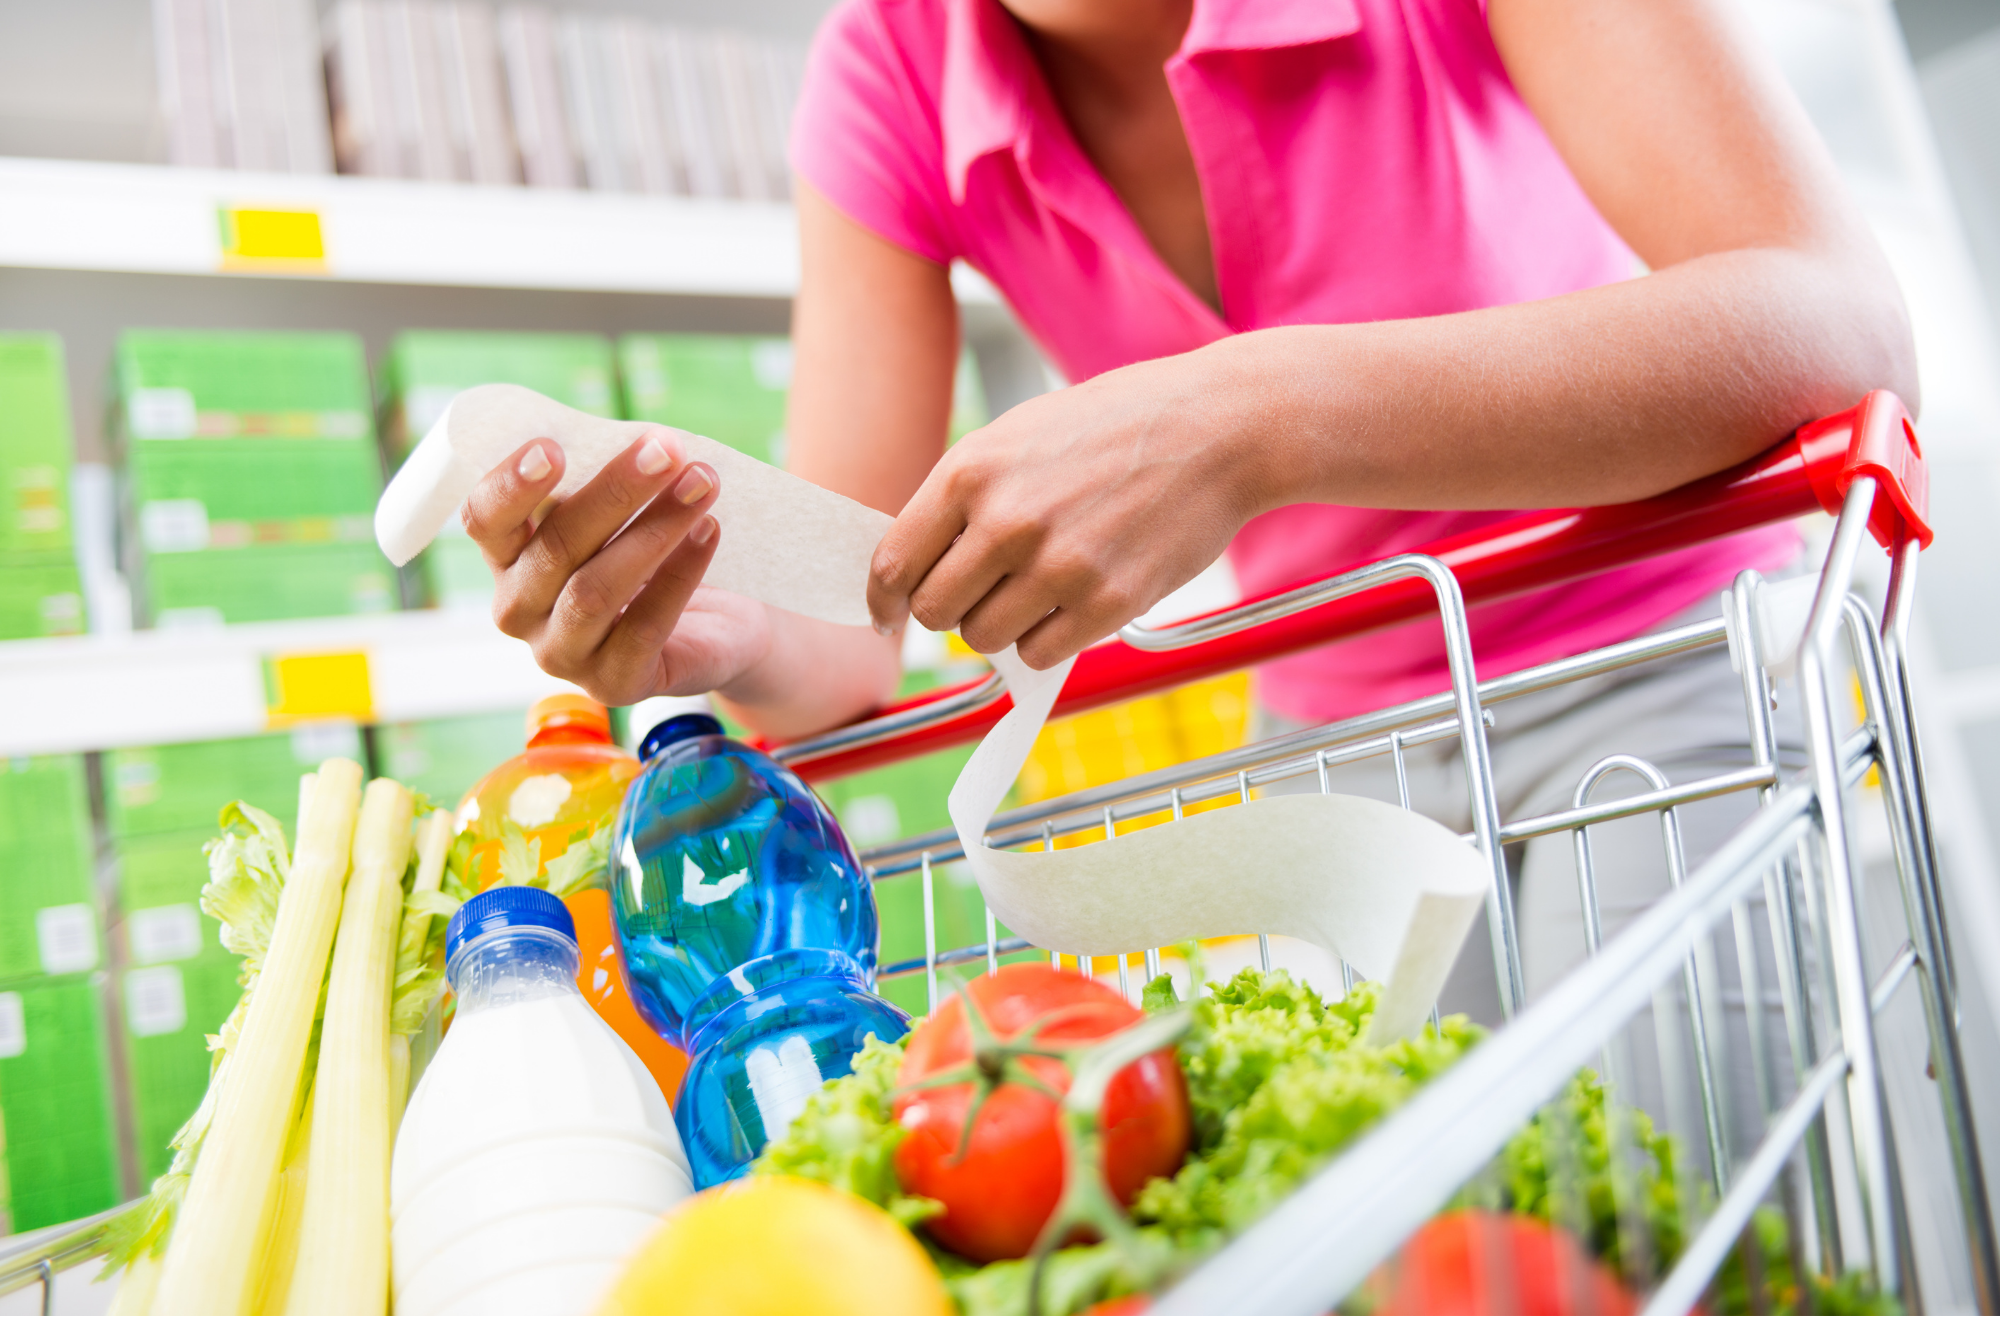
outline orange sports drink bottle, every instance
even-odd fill
[[[527,711],[526,748],[491,771],[465,795],[456,812],[456,830],[473,832],[464,872],[468,888],[476,892],[501,884],[538,884],[563,899],[571,914],[579,943],[579,987],[586,1000],[641,1059],[670,1101],[675,1099],[688,1059],[655,1031],[634,1008],[616,951],[607,868],[611,830],[627,787],[642,767],[637,759],[612,743],[608,711],[582,694],[556,694],[540,700]]]

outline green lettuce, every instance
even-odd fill
[[[1043,1307],[1069,1314],[1141,1289],[1162,1255],[1177,1268],[1190,1265],[1277,1201],[1317,1166],[1471,1046],[1479,1031],[1463,1019],[1448,1020],[1444,1030],[1376,1049],[1362,1042],[1380,991],[1364,985],[1332,1006],[1282,972],[1265,976],[1249,969],[1196,999],[1193,1028],[1178,1046],[1194,1118],[1194,1142],[1188,1159],[1173,1178],[1150,1182],[1132,1207],[1140,1254],[1105,1243],[1070,1246],[1052,1255],[1044,1273]],[[848,1077],[828,1082],[752,1168],[759,1174],[793,1174],[823,1181],[882,1206],[929,1245],[954,1300],[966,1314],[1015,1314],[1027,1310],[1032,1262],[1021,1260],[974,1266],[930,1244],[918,1225],[941,1205],[901,1190],[892,1158],[903,1133],[889,1110],[904,1047],[870,1041]],[[1178,1002],[1164,976],[1147,987],[1144,1003],[1150,1012]]]
[[[1196,998],[1192,1026],[1177,1048],[1194,1117],[1191,1152],[1174,1176],[1149,1181],[1132,1205],[1138,1252],[1107,1243],[1073,1245],[1051,1255],[1043,1273],[1042,1308],[1068,1314],[1150,1287],[1161,1270],[1185,1270],[1238,1234],[1482,1039],[1484,1031],[1460,1015],[1414,1037],[1378,1047],[1365,1041],[1380,991],[1366,983],[1331,1004],[1280,970],[1267,976],[1247,969]],[[1571,1230],[1597,1256],[1643,1289],[1658,1283],[1685,1247],[1686,1230],[1674,1184],[1674,1147],[1642,1111],[1618,1104],[1594,1072],[1585,1068],[1513,1137],[1491,1165],[1448,1205],[1525,1213]],[[919,1224],[941,1205],[902,1191],[892,1161],[902,1133],[889,1112],[904,1045],[871,1040],[848,1077],[824,1084],[786,1134],[767,1148],[753,1172],[809,1176],[876,1203],[925,1241],[961,1313],[1018,1314],[1028,1310],[1033,1262],[1021,1259],[975,1266],[929,1242]],[[1793,1280],[1782,1216],[1766,1208],[1715,1283],[1706,1306],[1715,1313],[1880,1312],[1894,1308],[1857,1278]],[[1142,1002],[1150,1013],[1179,1003],[1168,977],[1148,984]]]
[[[1453,1063],[1480,1038],[1481,1031],[1461,1015],[1445,1020],[1442,1033],[1427,1028],[1417,1036],[1378,1047],[1364,1040],[1380,991],[1365,983],[1331,1005],[1282,971],[1264,975],[1248,968],[1195,1002],[1195,1025],[1179,1047],[1194,1118],[1194,1147],[1178,1174],[1149,1182],[1132,1206],[1134,1220],[1160,1226],[1179,1246],[1205,1251],[1262,1216],[1324,1162]],[[1150,1008],[1169,1001],[1156,979],[1145,997]]]
[[[847,1077],[828,1081],[811,1097],[784,1137],[771,1144],[752,1166],[752,1174],[796,1176],[819,1181],[878,1205],[906,1227],[912,1227],[943,1210],[941,1203],[902,1191],[894,1166],[894,1154],[905,1133],[890,1111],[894,1089],[909,1035],[891,1045],[868,1033]]]
[[[267,951],[277,912],[278,899],[289,872],[289,857],[283,830],[277,819],[246,803],[236,802],[224,807],[218,817],[222,835],[204,845],[210,877],[198,896],[201,912],[219,921],[222,946],[243,958],[241,976],[246,991],[251,988]]]

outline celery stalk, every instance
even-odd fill
[[[320,991],[338,922],[363,774],[354,761],[336,758],[322,764],[303,818],[264,963],[221,1081],[214,1114],[169,1243],[152,1309],[159,1314],[236,1314],[249,1309],[265,1246],[281,1166]]]
[[[352,865],[333,953],[315,1086],[315,1113],[307,1172],[308,1184],[286,1309],[287,1314],[386,1314],[389,1288],[388,1183],[391,1143],[389,1022],[394,956],[403,907],[402,881],[410,860],[415,802],[411,792],[388,778],[369,783],[354,836]],[[315,814],[324,794],[316,789],[312,802]]]
[[[400,1122],[400,1117],[408,1099],[411,1055],[408,1036],[397,1033],[391,1035],[389,1046],[390,1135],[392,1144]]]
[[[259,1314],[284,1314],[291,1277],[296,1263],[300,1226],[308,1183],[308,1155],[314,1115],[315,1090],[308,1091],[303,1112],[292,1129],[281,1170],[269,1244],[252,1310]]]
[[[161,1267],[159,1260],[150,1253],[141,1253],[127,1265],[118,1279],[118,1286],[105,1313],[115,1316],[149,1314]]]

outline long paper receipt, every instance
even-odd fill
[[[1384,802],[1348,795],[1283,795],[1221,808],[1095,843],[1052,852],[1013,853],[983,846],[982,834],[1015,780],[1075,660],[1041,672],[1025,667],[1011,646],[991,659],[1009,687],[1015,706],[979,744],[947,799],[952,821],[987,904],[1015,933],[1046,950],[1088,956],[1121,955],[1189,939],[1276,932],[1324,946],[1385,988],[1368,1034],[1378,1045],[1415,1034],[1429,1016],[1491,882],[1483,859],[1457,835],[1436,821]]]
[[[1072,665],[1034,672],[1009,648],[993,657],[1015,705],[975,750],[950,792],[948,809],[975,878],[996,918],[1037,947],[1076,955],[1115,955],[1219,935],[1278,932],[1324,946],[1385,988],[1369,1032],[1378,1044],[1415,1034],[1429,1013],[1486,894],[1490,878],[1482,857],[1442,824],[1387,803],[1344,795],[1287,795],[1231,806],[1077,848],[1024,854],[984,847],[982,835],[1015,781]],[[677,431],[690,454],[715,467],[722,483],[713,509],[723,536],[706,581],[785,609],[837,623],[868,624],[865,592],[870,560],[890,518],[709,440]],[[648,427],[592,417],[518,386],[491,385],[462,392],[392,481],[376,513],[377,540],[393,562],[406,564],[436,536],[485,473],[531,438],[552,437],[565,451],[568,466],[557,496],[572,494]]]
[[[868,625],[865,589],[869,561],[891,518],[707,438],[673,430],[689,457],[713,466],[721,483],[710,511],[721,534],[704,582],[791,611],[842,624]],[[566,467],[554,496],[570,497],[645,431],[671,428],[594,417],[518,385],[493,384],[460,391],[393,478],[378,505],[374,524],[379,546],[395,565],[406,565],[442,531],[486,474],[531,439],[550,438],[563,448]]]

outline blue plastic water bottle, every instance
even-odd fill
[[[868,1033],[892,1042],[908,1031],[909,1017],[870,990],[877,958],[878,925],[871,883],[832,814],[800,778],[768,755],[727,737],[712,715],[683,711],[690,701],[654,700],[635,708],[632,719],[644,768],[628,789],[613,832],[613,913],[629,990],[643,1015],[691,1058],[674,1113],[699,1189],[740,1176],[768,1142],[780,1136],[823,1081],[847,1074]]]

